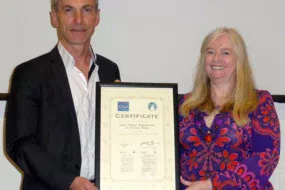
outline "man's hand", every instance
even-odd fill
[[[70,190],[98,190],[98,188],[94,185],[96,184],[92,183],[88,180],[82,177],[76,177],[73,181],[70,186]]]
[[[180,180],[183,185],[187,186],[188,187],[184,190],[212,190],[212,184],[210,179],[201,181],[195,181],[191,182],[186,180],[181,177],[180,176]]]

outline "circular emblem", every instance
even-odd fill
[[[151,111],[155,111],[157,108],[157,106],[155,102],[150,102],[148,105],[148,109]]]

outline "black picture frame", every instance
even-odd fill
[[[7,101],[9,98],[9,94],[7,93],[0,93],[0,101]]]
[[[178,102],[177,83],[100,83],[99,81],[96,85],[96,116],[95,139],[95,151],[96,149],[95,156],[95,181],[96,185],[100,190],[101,186],[100,179],[101,151],[101,144],[102,140],[101,135],[101,103],[102,89],[106,88],[144,88],[149,89],[149,88],[153,89],[166,88],[172,89],[173,103],[172,101],[173,107],[173,118],[174,124],[173,122],[174,132],[173,136],[174,142],[174,152],[173,152],[175,159],[175,182],[176,190],[180,190],[180,166],[179,161],[180,163],[179,152],[179,134],[178,136],[179,131],[177,113],[178,111],[177,106]]]

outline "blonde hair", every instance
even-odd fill
[[[58,1],[60,0],[51,0],[51,10],[53,10],[57,11],[58,5]],[[98,0],[94,0],[95,4],[95,9],[98,10],[99,4]]]
[[[237,125],[242,126],[246,125],[250,121],[247,115],[256,108],[258,103],[257,94],[252,74],[252,70],[249,63],[248,54],[246,48],[245,43],[238,31],[232,28],[223,27],[216,29],[207,35],[204,40],[201,47],[200,54],[197,66],[196,74],[193,91],[192,92],[181,106],[180,112],[185,116],[189,115],[189,111],[196,108],[207,113],[211,113],[215,108],[214,104],[211,98],[211,93],[210,80],[205,70],[205,63],[206,51],[208,47],[210,42],[215,38],[220,35],[228,35],[233,45],[233,49],[235,54],[237,58],[236,79],[236,83],[233,90],[228,98],[230,99],[222,107],[221,111],[231,112],[235,121]]]

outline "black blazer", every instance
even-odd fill
[[[10,157],[22,170],[24,174],[22,189],[27,190],[67,189],[68,189],[74,178],[80,175],[81,158],[80,141],[77,120],[71,92],[65,68],[56,46],[51,52],[24,63],[16,67],[12,79],[9,101],[7,107],[6,136],[6,147],[7,153]],[[113,82],[120,77],[119,69],[115,63],[97,54],[96,64],[99,66],[99,77],[101,82]]]

